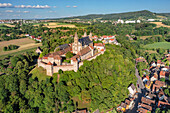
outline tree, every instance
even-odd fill
[[[71,53],[70,51],[66,53],[66,58],[69,59],[73,57],[73,53]]]

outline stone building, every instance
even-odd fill
[[[79,39],[77,33],[75,33],[74,42],[72,45],[72,50],[74,54],[76,54],[81,50],[84,48],[86,48],[88,46],[93,46],[92,35],[92,34],[91,32],[89,36],[88,37],[85,31],[83,38]]]
[[[104,52],[104,51],[98,53],[94,55],[94,48],[92,38],[92,34],[91,32],[89,36],[87,36],[86,31],[81,39],[78,38],[77,33],[75,33],[74,42],[71,44],[67,44],[60,46],[59,47],[60,50],[52,53],[50,53],[46,55],[41,58],[38,59],[38,67],[42,67],[47,70],[47,75],[52,76],[54,72],[55,73],[58,72],[60,69],[64,71],[68,71],[73,70],[76,72],[83,63],[84,60],[90,60],[94,59],[101,54],[105,53]],[[63,60],[67,56],[65,56],[67,52],[73,52],[71,53],[76,54],[70,59],[70,63],[64,63]]]

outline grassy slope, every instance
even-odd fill
[[[32,74],[32,78],[33,78],[37,77],[39,81],[46,80],[47,76],[48,77],[50,78],[51,77],[46,75],[46,70],[41,67],[36,67],[29,73]]]
[[[170,42],[156,42],[158,43],[148,44],[143,47],[145,48],[157,48],[170,49]]]

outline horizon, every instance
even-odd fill
[[[7,1],[0,0],[0,18],[1,20],[6,19],[53,19],[71,17],[77,16],[81,16],[95,14],[112,14],[119,13],[134,12],[138,11],[147,10],[154,13],[170,13],[170,6],[169,8],[170,1],[168,0],[162,0],[164,1],[156,0],[149,0],[151,1],[146,0],[138,1],[132,0],[126,1],[128,0],[122,0],[118,1],[114,0],[107,0],[107,2],[103,0],[98,0],[100,1],[95,0],[89,1],[91,0],[82,1],[78,1],[72,0],[68,1],[66,0],[60,1],[58,0],[54,1],[50,0],[48,1],[42,0],[38,0],[34,1],[34,0],[27,1],[17,0],[19,1],[9,0],[5,0]]]

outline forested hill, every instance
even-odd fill
[[[82,16],[73,17],[65,18],[63,19],[94,19],[98,18],[106,20],[115,20],[120,18],[123,19],[143,19],[156,18],[156,15],[154,13],[147,10],[141,10],[143,11],[129,12],[122,13],[106,14],[93,14]]]

